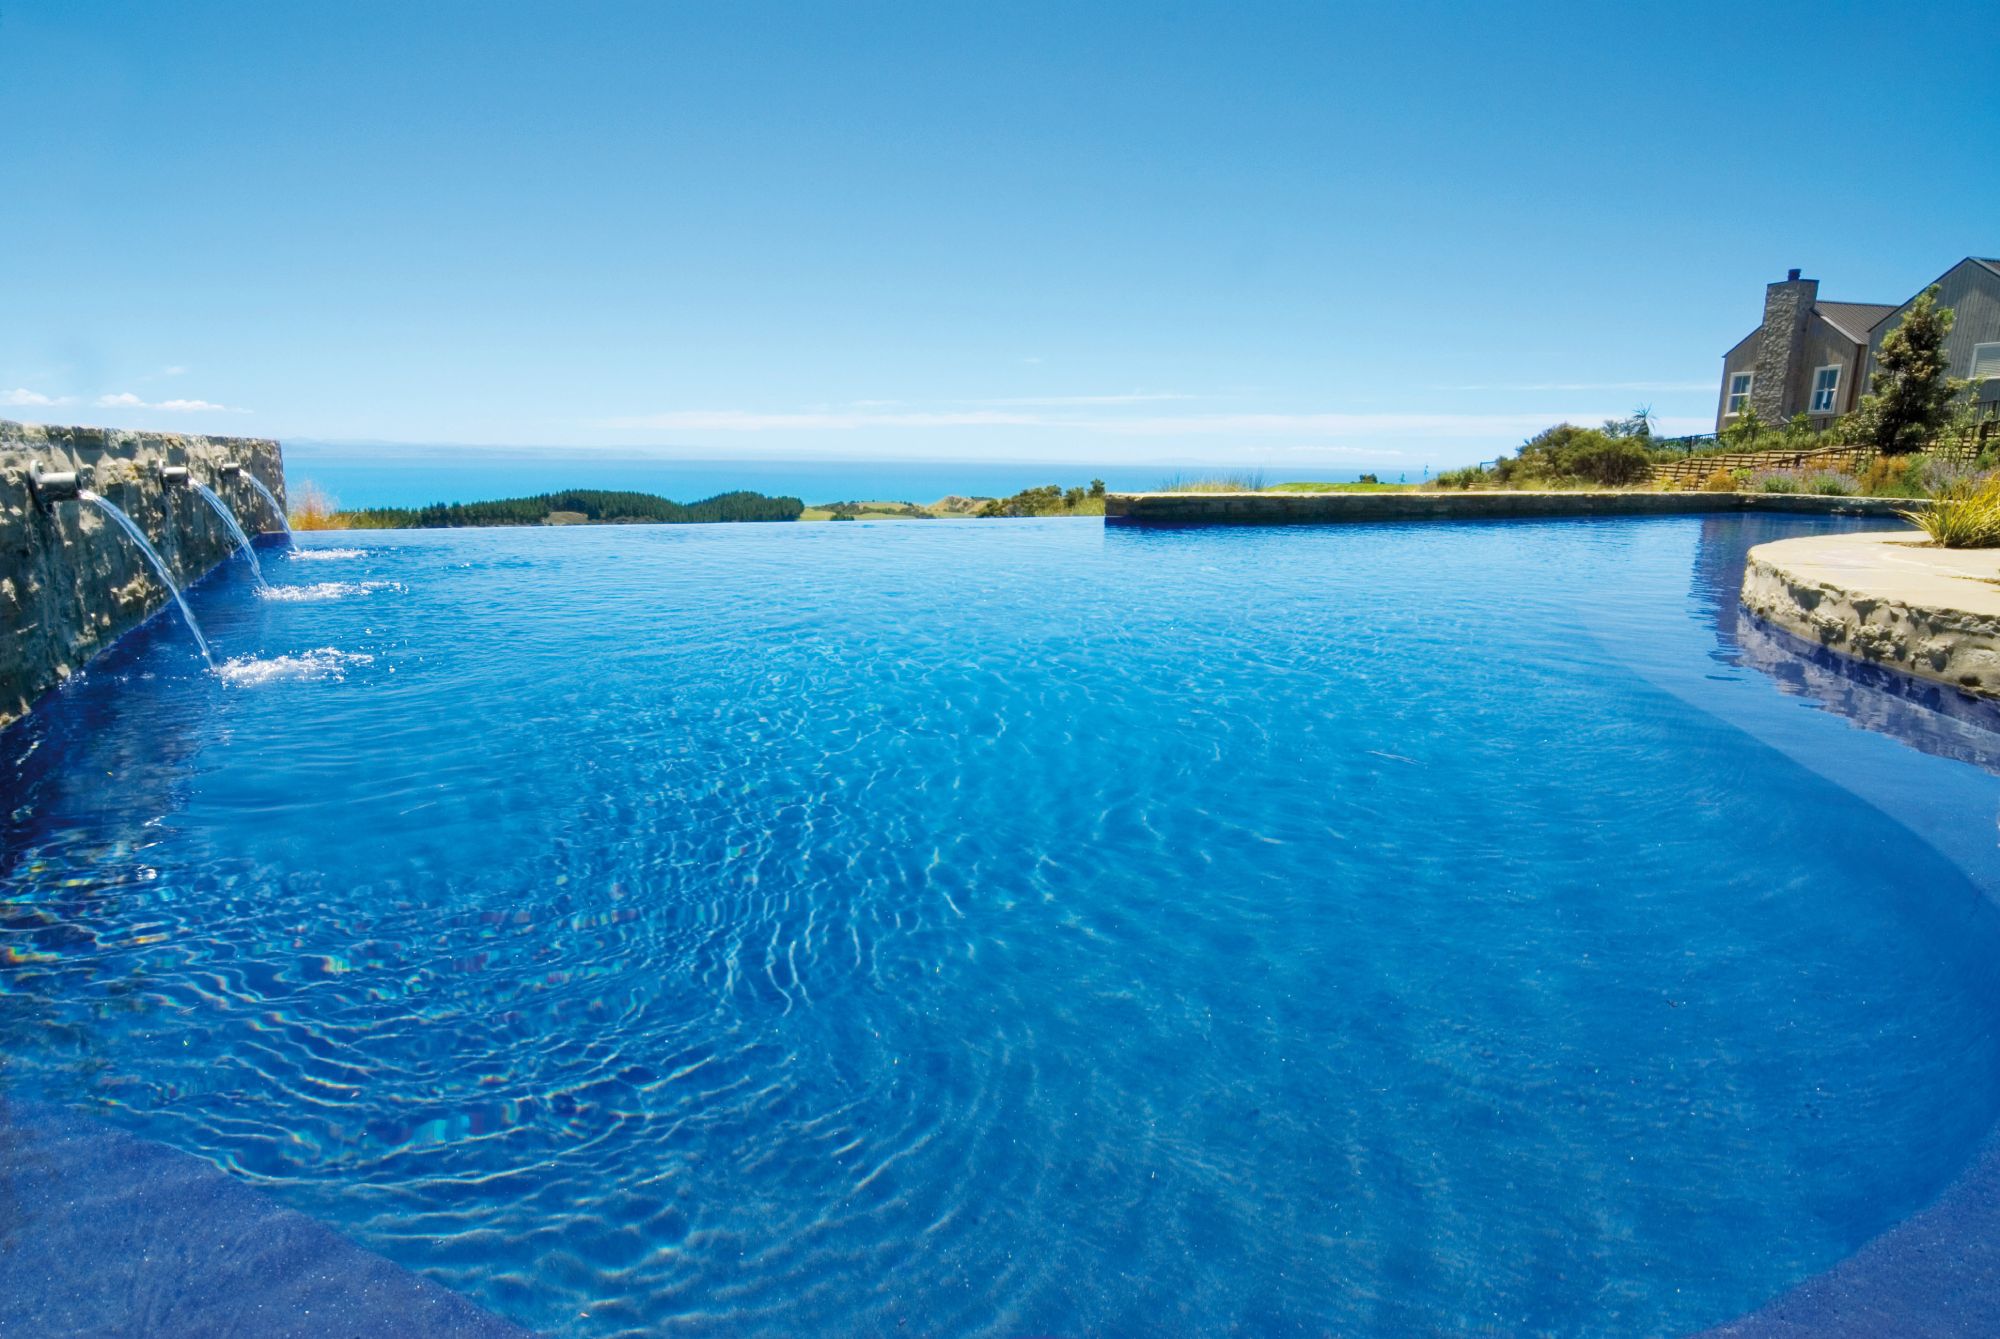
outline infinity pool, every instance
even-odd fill
[[[228,677],[203,676],[184,631],[158,619],[0,741],[0,1085],[206,1157],[358,1241],[521,1323],[561,1334],[1666,1333],[1725,1321],[1836,1262],[1937,1195],[2000,1117],[2000,863],[1992,858],[2000,782],[1979,767],[1863,728],[1742,659],[1731,585],[1745,545],[1829,521],[1673,517],[1661,520],[1154,532],[1061,521],[410,532],[314,537],[264,563],[286,598],[261,599],[234,565],[192,595]],[[1963,712],[1938,729],[1992,737]]]

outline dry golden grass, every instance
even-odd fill
[[[289,524],[293,530],[335,530],[348,528],[346,521],[339,513],[337,500],[312,481],[302,481],[289,490]]]

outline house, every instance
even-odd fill
[[[1767,286],[1762,324],[1725,354],[1716,425],[1722,432],[1748,407],[1767,423],[1784,423],[1804,413],[1814,428],[1824,428],[1855,407],[1866,388],[1883,340],[1916,296],[1898,304],[1821,301],[1816,280],[1805,279],[1793,268],[1784,280]],[[1955,325],[1945,345],[1949,376],[1979,380],[1981,409],[2000,410],[2000,259],[1966,258],[1934,281],[1940,288],[1939,305],[1955,310]]]

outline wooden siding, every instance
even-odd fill
[[[2000,276],[1977,261],[1966,258],[1935,281],[1940,288],[1939,305],[1954,309],[1954,328],[1944,344],[1949,375],[1964,378],[1969,372],[1973,344],[2000,341]],[[1898,311],[1877,325],[1870,333],[1869,368],[1872,373],[1883,339],[1899,322],[1910,304],[1906,302]],[[1981,398],[1984,405],[2000,404],[2000,380],[1988,380]]]

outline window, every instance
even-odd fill
[[[2000,378],[2000,341],[1978,343],[1973,346],[1969,376],[1974,382],[1992,378]]]
[[[1816,414],[1827,414],[1835,412],[1840,373],[1839,365],[1830,365],[1816,369],[1810,400],[1810,412]]]
[[[1753,381],[1753,374],[1745,372],[1732,375],[1729,380],[1729,386],[1725,409],[1725,414],[1732,415],[1741,413],[1749,398]]]

